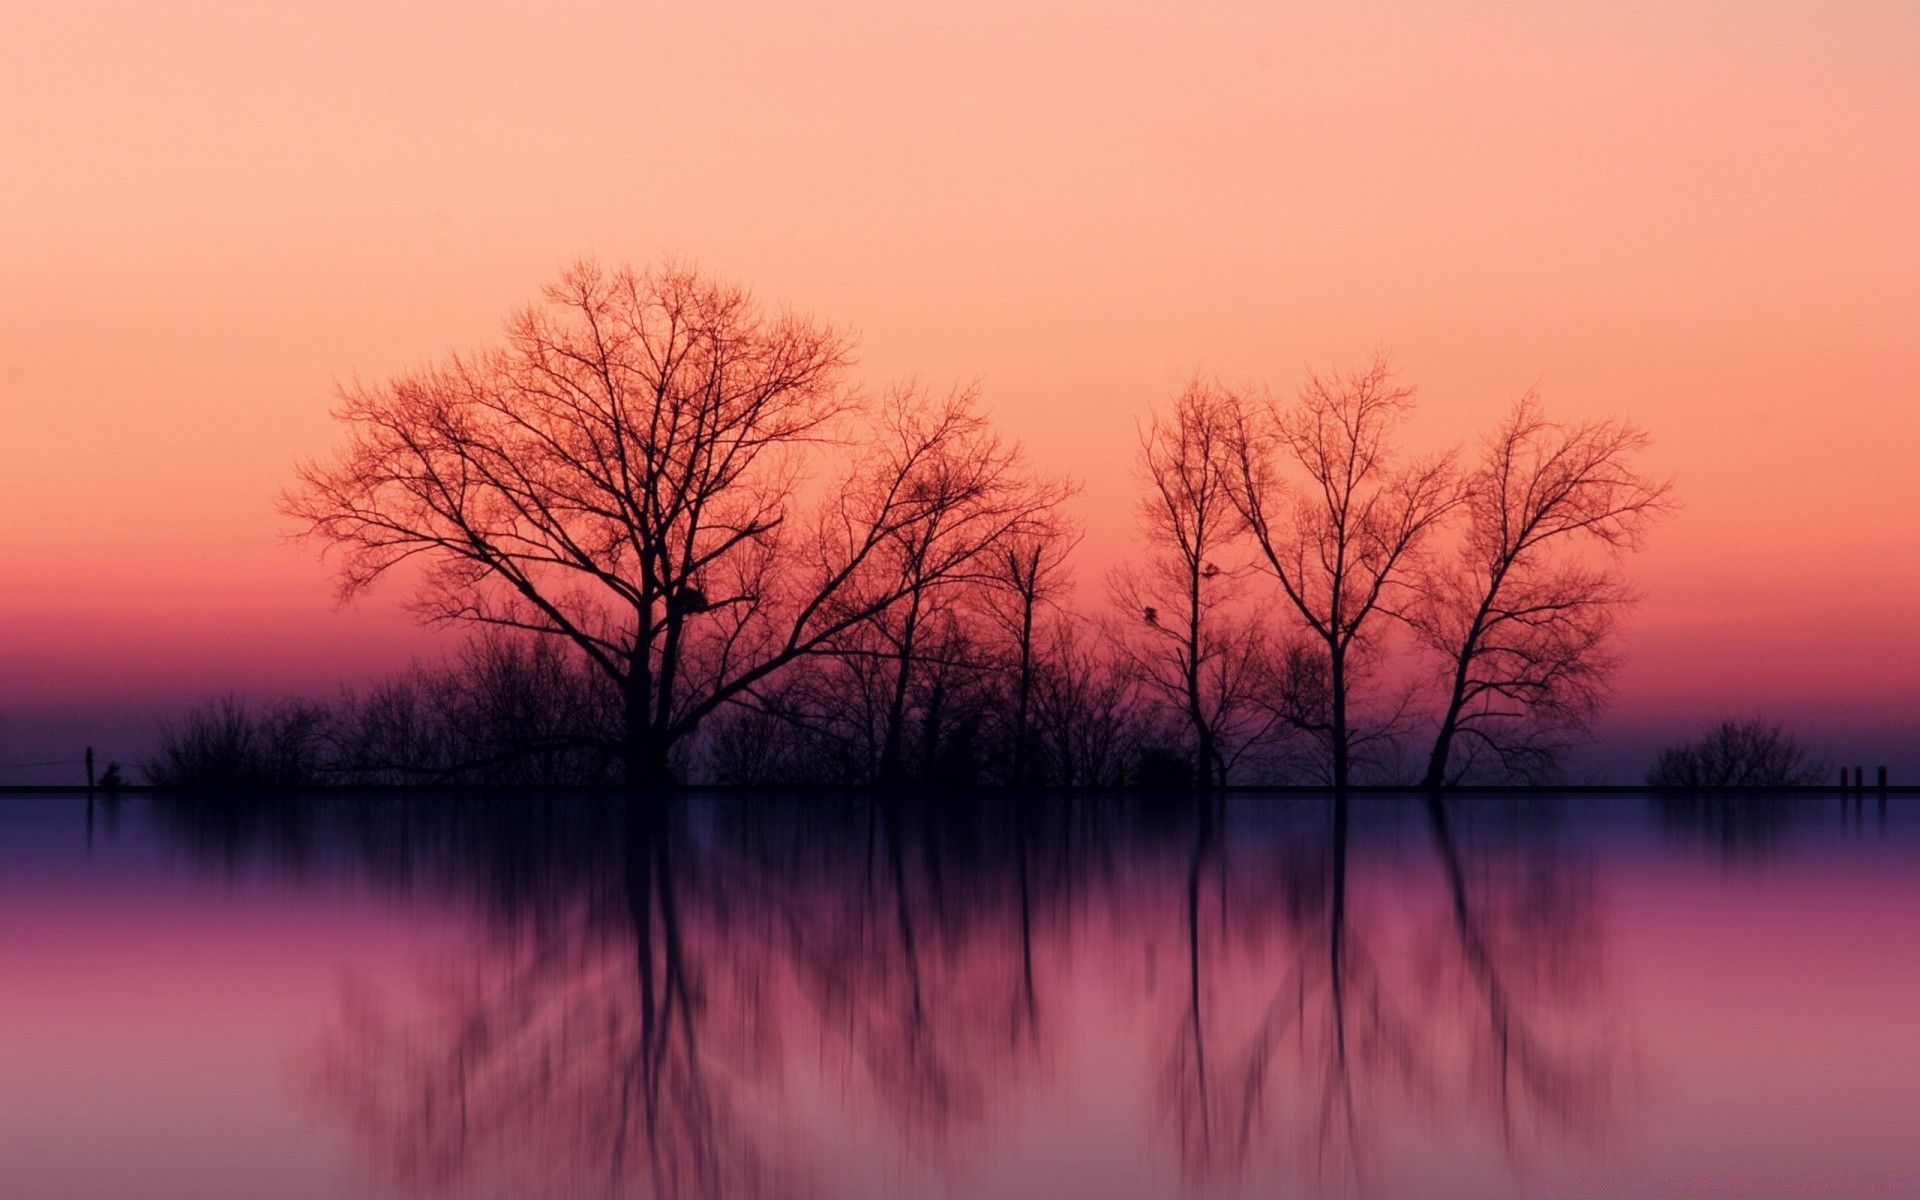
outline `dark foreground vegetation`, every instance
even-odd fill
[[[1741,788],[1803,786],[1825,783],[1833,778],[1830,764],[1813,758],[1781,725],[1756,717],[1721,721],[1698,740],[1662,748],[1645,781],[1651,786],[1666,788]]]
[[[231,695],[204,704],[163,725],[160,749],[141,768],[147,783],[175,790],[261,791],[366,786],[546,788],[618,786],[625,778],[619,758],[608,749],[618,729],[618,705],[592,673],[580,669],[551,641],[488,635],[471,640],[450,662],[415,667],[369,688],[344,690],[334,701],[288,700],[256,704]],[[1088,659],[1062,680],[1051,661],[1035,673],[1028,739],[1016,749],[1007,696],[984,684],[949,698],[942,707],[957,731],[945,737],[922,722],[909,732],[908,781],[919,790],[954,791],[977,787],[1095,787],[1173,791],[1191,788],[1190,757],[1175,717],[1106,663]],[[868,710],[849,695],[837,721],[792,723],[746,707],[721,715],[692,777],[721,785],[776,787],[859,787],[877,784],[881,739],[857,717]],[[1807,786],[1828,782],[1832,771],[1778,725],[1752,718],[1722,721],[1697,740],[1663,748],[1644,782],[1673,791]],[[1278,732],[1267,755],[1239,758],[1236,783],[1324,783],[1301,740]],[[1372,761],[1368,782],[1411,785],[1419,781],[1404,765],[1418,757],[1402,753]]]
[[[1646,435],[1620,420],[1554,422],[1530,393],[1473,447],[1419,456],[1397,446],[1416,401],[1383,360],[1307,379],[1289,396],[1196,378],[1140,426],[1138,539],[1128,563],[1097,583],[1074,577],[1073,484],[1036,469],[989,425],[975,392],[857,386],[850,337],[807,317],[765,311],[742,289],[672,264],[641,272],[581,263],[508,321],[502,346],[341,395],[342,448],[304,466],[282,509],[335,560],[347,596],[400,574],[421,617],[482,631],[461,655],[323,705],[219,703],[183,717],[145,773],[154,783],[295,786],[307,782],[915,785],[1216,786],[1244,783],[1551,781],[1588,729],[1615,665],[1610,636],[1631,596],[1620,563],[1672,504],[1668,486],[1635,469]]]

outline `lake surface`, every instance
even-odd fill
[[[84,796],[0,796],[0,1197],[865,1197],[1474,1196],[1914,1194],[1920,1181],[1920,801],[1802,797],[1682,803],[1631,795],[1457,798],[1438,813],[1417,797],[1355,797],[1345,820],[1327,797],[1232,797],[1210,818],[1179,802],[1071,799],[881,804],[864,799],[695,799],[639,817],[608,801],[553,798],[208,802],[141,796],[89,808]]]

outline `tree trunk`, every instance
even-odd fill
[[[1024,787],[1027,783],[1028,768],[1029,714],[1032,667],[1033,602],[1031,597],[1023,597],[1022,622],[1019,645],[1019,658],[1012,770],[1012,782],[1016,789]]]
[[[1344,651],[1335,647],[1330,656],[1331,694],[1331,748],[1333,784],[1337,797],[1337,802],[1343,805],[1349,784],[1350,766],[1350,753]]]
[[[1445,786],[1445,775],[1450,755],[1451,743],[1455,733],[1454,715],[1450,712],[1443,721],[1437,733],[1422,786],[1430,791],[1437,792]]]
[[[919,599],[916,594],[910,602],[903,624],[896,671],[889,698],[878,779],[882,785],[890,787],[903,784],[905,775],[904,732],[907,698],[915,655]]]
[[[1422,785],[1431,791],[1437,791],[1445,786],[1452,742],[1457,732],[1464,707],[1470,669],[1475,659],[1492,604],[1498,595],[1506,573],[1504,567],[1495,573],[1490,588],[1481,602],[1462,644],[1455,653],[1452,682],[1447,705],[1438,729]]]
[[[648,695],[629,679],[624,696],[625,737],[623,754],[627,790],[635,794],[668,792],[677,785],[669,766],[670,740],[652,719]]]

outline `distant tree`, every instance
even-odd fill
[[[913,483],[927,498],[918,514],[897,520],[879,541],[861,571],[877,593],[895,595],[895,602],[875,605],[855,628],[878,636],[846,651],[886,661],[877,778],[896,785],[908,781],[909,718],[919,716],[922,767],[937,756],[953,691],[984,669],[967,629],[978,615],[973,611],[1000,580],[1005,556],[1040,539],[1066,491],[1060,484],[1031,482],[1024,473],[1018,450],[1005,444],[973,410],[973,396],[964,393],[933,413],[900,412],[895,422],[910,442],[930,446]],[[948,424],[952,431],[938,438],[915,422]]]
[[[1413,389],[1397,385],[1384,357],[1357,371],[1337,376],[1310,375],[1292,404],[1233,395],[1230,405],[1230,433],[1221,447],[1234,505],[1259,551],[1258,560],[1272,576],[1323,664],[1325,708],[1309,727],[1326,744],[1330,779],[1336,790],[1347,787],[1358,739],[1353,702],[1362,662],[1376,634],[1413,593],[1423,553],[1462,496],[1452,454],[1402,460],[1392,442],[1394,432],[1415,407]]]
[[[806,762],[816,774],[811,782],[905,784],[935,780],[963,784],[981,767],[979,737],[994,706],[993,678],[1000,669],[992,619],[1005,556],[1056,523],[1055,508],[1067,490],[1059,483],[1028,480],[1015,449],[1003,443],[971,410],[972,396],[962,393],[948,403],[972,428],[932,457],[922,475],[924,486],[935,493],[976,490],[984,501],[968,506],[929,503],[921,520],[903,521],[876,546],[846,589],[857,602],[871,591],[891,592],[896,598],[822,642],[807,659],[745,690],[735,703],[783,725],[730,715],[728,735],[714,743],[716,770],[735,780],[769,768],[782,775]],[[750,727],[781,741],[785,750],[749,749],[736,739]]]
[[[360,783],[383,785],[429,783],[449,776],[457,752],[441,700],[450,690],[437,686],[437,672],[418,662],[410,668],[364,687],[344,688],[333,724],[334,757],[344,778]]]
[[[797,316],[766,314],[742,289],[672,264],[643,272],[579,263],[507,323],[505,346],[377,385],[346,388],[336,415],[350,427],[346,447],[331,459],[302,466],[299,488],[282,502],[304,535],[339,553],[342,593],[356,594],[409,561],[424,569],[414,606],[426,619],[528,630],[569,643],[621,696],[622,730],[606,749],[624,761],[630,784],[671,784],[674,754],[711,714],[790,663],[897,603],[911,582],[867,569],[878,552],[932,524],[951,531],[918,580],[977,567],[977,558],[1025,521],[1031,506],[1014,457],[987,438],[970,398],[931,404],[913,390],[896,391],[877,411],[846,384],[852,342],[842,333]],[[852,448],[854,461],[810,526],[796,519],[807,471]]]
[[[1139,473],[1142,489],[1138,522],[1146,551],[1113,575],[1109,588],[1116,616],[1115,641],[1148,692],[1179,715],[1191,737],[1190,776],[1202,789],[1225,782],[1230,761],[1271,727],[1256,701],[1267,680],[1266,637],[1242,608],[1244,569],[1232,558],[1246,526],[1231,492],[1229,441],[1234,431],[1233,398],[1217,387],[1196,379],[1175,397],[1169,413],[1155,413],[1140,434]]]
[[[616,740],[621,721],[619,698],[605,679],[558,641],[497,629],[483,629],[446,662],[392,680],[369,696],[367,704],[344,703],[343,722],[367,729],[366,716],[383,692],[397,701],[413,691],[425,702],[428,755],[409,770],[392,772],[396,782],[539,786],[604,785],[612,780],[611,757],[604,747]],[[378,771],[383,760],[371,747],[361,744],[355,757]]]
[[[190,709],[182,719],[162,722],[159,750],[140,767],[149,784],[166,789],[195,791],[303,788],[319,782],[327,758],[326,729],[330,714],[323,704],[291,699],[255,708],[239,695],[232,694]]]
[[[1046,608],[1057,603],[1072,580],[1066,569],[1067,557],[1079,540],[1079,532],[1060,521],[1040,525],[997,549],[990,577],[993,585],[986,598],[985,610],[1008,644],[1006,715],[1006,779],[1017,787],[1034,782],[1035,735],[1034,718],[1036,676],[1041,669]]]
[[[1536,396],[1523,398],[1484,445],[1480,461],[1465,480],[1466,527],[1455,552],[1427,576],[1421,595],[1406,611],[1419,639],[1444,662],[1442,703],[1423,781],[1428,788],[1443,786],[1463,771],[1490,766],[1498,777],[1535,780],[1550,776],[1566,743],[1586,730],[1615,662],[1607,644],[1618,612],[1633,596],[1619,574],[1619,554],[1637,548],[1650,525],[1671,509],[1670,486],[1636,473],[1632,460],[1649,442],[1643,431],[1612,420],[1563,425],[1547,419]]]
[[[364,688],[346,688],[331,702],[289,698],[258,705],[232,695],[195,706],[179,718],[162,721],[159,750],[140,767],[150,784],[176,790],[289,790],[321,785],[596,785],[611,780],[610,755],[595,746],[619,720],[618,705],[603,681],[555,642],[486,629],[442,662],[419,663]]]
[[[1084,623],[1068,620],[1056,625],[1035,670],[1033,714],[1039,780],[1056,785],[1112,787],[1124,784],[1141,747],[1146,720],[1136,679],[1115,660],[1106,643],[1087,631]]]
[[[1755,717],[1722,720],[1697,740],[1662,748],[1645,780],[1650,786],[1673,788],[1702,787],[1756,787],[1818,784],[1827,778],[1830,766],[1814,758],[1779,724]]]

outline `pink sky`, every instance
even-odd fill
[[[562,13],[505,5],[28,3],[10,7],[0,76],[0,706],[83,711],[239,688],[261,695],[377,673],[426,645],[384,593],[342,613],[313,554],[285,544],[271,503],[297,458],[329,447],[334,383],[382,376],[493,340],[503,316],[576,255],[645,262],[676,253],[861,334],[864,379],[974,380],[1037,461],[1085,479],[1082,576],[1094,581],[1128,544],[1134,419],[1197,370],[1289,389],[1308,366],[1340,365],[1385,346],[1425,397],[1420,439],[1467,442],[1529,385],[1560,415],[1620,415],[1655,434],[1649,468],[1676,476],[1685,507],[1632,568],[1648,597],[1626,639],[1614,728],[1641,731],[1762,709],[1804,728],[1876,728],[1830,750],[1884,747],[1920,707],[1920,531],[1910,468],[1920,433],[1920,6],[1909,0],[1638,0],[1544,5],[1211,3],[580,5]],[[0,736],[8,760],[34,748]]]

